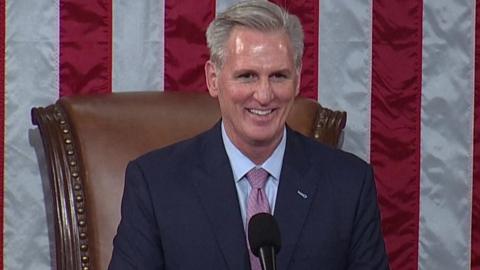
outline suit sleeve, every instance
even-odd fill
[[[121,209],[121,220],[115,237],[113,243],[113,252],[111,261],[108,270],[128,270],[132,269],[153,270],[161,270],[165,269],[163,252],[161,246],[161,242],[155,217],[150,193],[144,176],[139,166],[134,163],[130,163],[127,167],[125,179],[125,185]]]
[[[389,269],[381,227],[381,221],[380,214],[377,202],[377,198],[372,168],[368,166],[365,173],[356,211],[351,243],[350,242],[349,267],[350,270],[380,270]]]

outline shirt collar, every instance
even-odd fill
[[[256,166],[253,162],[238,149],[232,142],[226,133],[223,120],[221,126],[223,143],[233,171],[233,175],[236,182],[242,179],[246,173]],[[286,146],[286,128],[284,128],[283,133],[282,139],[275,149],[270,157],[262,164],[257,167],[261,167],[264,169],[272,176],[274,180],[278,181],[280,177],[284,154]]]

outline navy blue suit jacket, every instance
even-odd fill
[[[210,270],[250,270],[245,234],[231,167],[222,142],[220,124],[192,139],[143,155],[128,165],[122,205],[122,217],[114,243],[114,250],[109,269],[121,270],[125,269]],[[287,128],[287,141],[274,215],[279,225],[282,239],[282,247],[277,257],[278,270],[353,269],[389,269],[380,226],[380,219],[371,167],[353,155],[327,147]]]

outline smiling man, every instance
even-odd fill
[[[207,30],[207,41],[210,51],[210,59],[204,66],[209,93],[219,101],[222,118],[212,129],[191,139],[149,153],[130,163],[127,169],[125,188],[122,204],[122,217],[114,243],[114,251],[109,269],[156,269],[163,270],[202,269],[261,270],[258,259],[251,254],[245,235],[249,219],[259,211],[273,214],[279,225],[283,246],[277,257],[277,265],[279,270],[352,269],[389,269],[380,224],[380,217],[371,167],[353,155],[324,146],[288,128],[285,123],[299,89],[303,43],[303,33],[299,19],[269,1],[255,0],[240,2],[218,15]]]

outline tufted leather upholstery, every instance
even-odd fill
[[[83,269],[106,269],[110,259],[112,250],[112,242],[120,217],[120,203],[123,190],[124,172],[127,162],[149,150],[167,145],[192,136],[211,127],[220,117],[217,101],[204,93],[162,92],[135,92],[61,98],[54,104],[44,108],[32,108],[32,122],[39,127],[47,160],[48,169],[50,176],[55,212],[56,262],[58,269],[78,270]],[[345,125],[346,112],[336,112],[323,108],[315,101],[298,97],[287,122],[293,129],[327,144],[336,146],[341,132]]]

